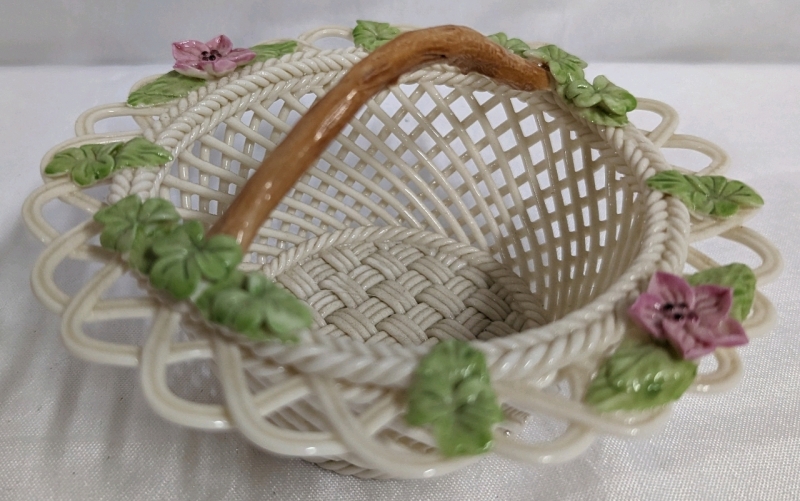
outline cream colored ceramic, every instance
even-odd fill
[[[678,115],[663,103],[641,98],[639,108],[661,120],[654,129],[599,127],[574,117],[551,92],[516,92],[475,74],[463,75],[451,67],[435,66],[404,76],[400,84],[375,96],[283,200],[256,237],[247,269],[261,269],[313,307],[317,325],[298,346],[246,344],[207,333],[189,314],[138,289],[121,261],[95,244],[99,227],[89,217],[106,201],[114,202],[132,193],[171,199],[184,217],[211,223],[232,200],[265,153],[273,150],[311,103],[366,55],[359,49],[320,50],[313,45],[325,37],[348,38],[349,30],[325,27],[301,36],[301,49],[277,62],[250,65],[168,106],[135,109],[116,103],[86,111],[76,123],[76,138],[53,149],[42,162],[64,147],[143,136],[171,151],[176,161],[162,170],[122,171],[100,189],[82,190],[65,179],[48,179],[27,201],[23,212],[30,229],[47,244],[33,272],[33,288],[42,302],[62,316],[62,336],[70,352],[90,362],[139,369],[145,398],[162,417],[183,426],[210,430],[237,429],[253,443],[272,453],[301,457],[342,473],[370,477],[418,478],[446,474],[481,458],[441,458],[429,433],[403,424],[404,389],[419,359],[436,338],[467,338],[485,354],[494,386],[510,420],[497,430],[494,453],[530,463],[569,460],[584,451],[598,434],[643,435],[660,427],[670,408],[644,413],[600,415],[580,403],[581,394],[603,354],[616,345],[629,325],[625,310],[656,269],[679,273],[688,265],[702,270],[716,263],[689,244],[719,237],[751,248],[763,261],[755,270],[760,286],[778,275],[781,259],[772,245],[741,223],[754,211],[745,211],[725,221],[691,218],[681,202],[645,188],[644,179],[669,167],[661,148],[690,149],[709,157],[702,174],[725,172],[728,156],[706,140],[674,134]],[[187,401],[167,386],[166,371],[173,365],[212,360],[224,397],[216,404]],[[701,393],[728,388],[741,372],[736,349],[719,349],[716,368],[697,378],[694,390]],[[564,422],[563,434],[544,443],[522,440],[526,415],[542,414]],[[87,217],[63,233],[53,228],[43,214],[49,202],[77,206]],[[751,338],[768,330],[776,315],[769,301],[757,292],[753,314],[743,323]],[[55,270],[63,264],[86,270],[79,291],[68,293],[56,284]],[[95,133],[98,122],[114,117],[132,117],[139,129],[113,134]]]

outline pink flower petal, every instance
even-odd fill
[[[256,53],[249,49],[243,48],[236,48],[231,51],[225,58],[234,62],[239,66],[243,65],[250,61],[256,57]]]
[[[702,285],[692,288],[682,277],[663,272],[657,272],[652,277],[646,292],[640,295],[628,311],[633,320],[657,339],[666,339],[686,359],[695,359],[712,352],[719,346],[725,347],[742,345],[748,342],[746,334],[740,323],[728,317],[733,299],[732,289],[715,285]]]
[[[629,315],[643,328],[658,339],[664,339],[664,332],[662,325],[663,314],[658,308],[662,302],[661,298],[654,294],[642,293],[631,306],[628,311]]]
[[[220,35],[207,43],[208,47],[213,50],[216,49],[222,56],[226,56],[233,48],[232,42],[226,35]]]
[[[676,304],[685,303],[691,307],[694,302],[695,296],[691,286],[681,277],[664,272],[656,272],[653,276],[648,286],[647,293],[656,295],[661,298],[662,303],[671,303]]]
[[[711,345],[696,344],[693,348],[689,348],[682,353],[684,359],[689,360],[693,360],[697,359],[714,352],[715,351],[715,347]]]
[[[695,322],[679,321],[673,322],[664,322],[664,329],[667,339],[672,346],[681,353],[682,357],[686,359],[695,359],[714,351],[715,347],[713,333],[707,328]]]
[[[176,61],[182,63],[190,63],[199,61],[203,51],[208,51],[209,49],[207,45],[199,41],[193,40],[185,40],[187,41],[176,42],[172,44],[172,54]]]
[[[202,66],[209,74],[215,77],[220,77],[228,74],[235,70],[237,66],[235,62],[229,60],[224,58],[220,58],[212,62],[207,62]]]
[[[718,326],[728,315],[732,305],[732,293],[731,289],[714,285],[701,285],[694,288],[695,292],[696,301],[694,309],[699,318],[701,323],[708,326]]]
[[[728,347],[738,346],[747,344],[749,340],[743,327],[739,322],[731,318],[726,318],[719,326],[720,334],[716,341],[717,346]]]
[[[203,69],[199,68],[192,64],[180,63],[176,63],[173,67],[174,70],[184,75],[197,78],[205,79],[209,79],[210,75],[205,71]]]

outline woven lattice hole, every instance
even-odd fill
[[[181,398],[200,404],[222,404],[224,400],[222,388],[215,374],[216,368],[209,360],[194,360],[196,361],[173,364],[167,367],[166,374],[166,382],[171,391]]]

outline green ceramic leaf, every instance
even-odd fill
[[[132,92],[128,97],[127,104],[134,107],[144,107],[162,104],[187,96],[191,92],[201,87],[206,84],[206,80],[186,76],[174,71],[170,71],[164,75]]]
[[[690,361],[675,358],[669,350],[654,344],[630,340],[626,340],[620,346],[602,366],[588,388],[585,401],[601,412],[642,410],[664,405],[679,398],[693,382],[697,373],[697,364]]]
[[[213,317],[219,317],[219,315],[212,315],[211,310],[217,295],[221,292],[228,290],[244,290],[245,286],[244,281],[246,275],[237,269],[233,269],[227,277],[209,286],[196,298],[194,302],[203,315],[210,319]],[[228,314],[231,311],[222,311],[219,313]]]
[[[137,137],[123,144],[115,153],[116,164],[115,169],[120,169],[128,167],[140,167],[159,166],[171,161],[173,158],[169,151],[160,146],[154,144],[142,137]]]
[[[146,239],[160,232],[169,231],[179,223],[180,217],[170,201],[158,198],[152,198],[143,203],[138,195],[131,195],[116,203],[100,210],[95,214],[94,219],[104,225],[100,238],[100,242],[103,247],[124,253],[131,250],[136,240],[140,240],[140,245]]]
[[[209,287],[198,297],[196,304],[203,314],[211,321],[225,326],[256,341],[275,339],[285,342],[297,342],[297,332],[310,326],[312,321],[311,314],[306,305],[286,291],[280,288],[259,273],[244,274],[235,270],[229,277]]]
[[[170,293],[176,299],[188,299],[196,289],[200,282],[201,276],[200,271],[193,260],[187,259],[185,255],[175,254],[171,254],[164,256],[160,256],[156,254],[156,258],[150,270],[150,280],[152,285],[158,288],[163,289]]]
[[[636,99],[625,90],[613,84],[605,77],[601,75],[595,78],[592,84],[583,79],[576,79],[566,84],[558,86],[558,92],[564,99],[579,108],[578,113],[589,121],[602,125],[621,126],[628,123],[626,113],[636,108],[637,104]]]
[[[312,318],[311,314],[306,305],[301,302],[296,298],[288,293],[284,293],[283,289],[278,289],[279,293],[277,291],[271,295],[271,299],[267,304],[267,308],[266,323],[270,332],[276,333],[279,336],[283,337],[288,336],[302,329],[308,328],[311,324]]]
[[[52,177],[70,174],[73,181],[80,186],[88,186],[108,177],[113,171],[128,167],[140,167],[164,164],[173,159],[168,151],[151,143],[143,138],[137,137],[125,143],[119,142],[104,144],[89,144],[76,148],[71,148],[57,153],[45,168],[45,174]]]
[[[195,259],[204,278],[212,281],[216,281],[221,279],[228,275],[241,261],[243,256],[241,246],[237,243],[235,238],[228,235],[216,235],[206,239],[198,247],[199,251],[196,254]]]
[[[587,63],[575,56],[570,54],[554,45],[547,45],[536,49],[529,50],[524,53],[525,57],[539,60],[546,63],[556,82],[563,85],[575,80],[584,80],[584,75],[583,68],[587,67]]]
[[[394,27],[387,23],[358,20],[356,26],[352,32],[355,45],[361,47],[370,52],[383,45],[396,37],[400,32],[398,28]]]
[[[633,111],[637,106],[637,102],[634,96],[624,89],[612,83],[604,75],[598,75],[593,82],[593,87],[601,99],[599,105],[604,108],[612,115],[623,115],[628,112]]]
[[[676,170],[671,170],[656,174],[647,180],[648,187],[673,195],[682,201],[691,211],[723,218],[732,216],[742,207],[761,207],[765,201],[751,188],[740,181],[731,181],[721,176],[700,176],[684,174]]]
[[[734,263],[729,265],[707,269],[694,274],[687,277],[688,283],[693,286],[705,284],[712,284],[730,288],[733,294],[733,303],[731,309],[730,316],[740,322],[746,319],[752,308],[754,300],[757,279],[752,270],[746,265],[739,263]]]
[[[55,177],[70,174],[75,165],[79,163],[85,159],[85,154],[78,148],[69,148],[54,155],[53,159],[46,165],[44,172],[46,176]]]
[[[572,102],[576,106],[583,108],[592,107],[600,103],[602,98],[593,85],[584,79],[578,79],[570,82],[564,86],[561,92],[565,100]]]
[[[257,45],[249,48],[256,53],[256,56],[252,62],[263,62],[275,58],[279,58],[286,54],[295,52],[297,45],[297,41],[287,41],[278,43]]]
[[[414,426],[431,425],[441,453],[446,456],[472,455],[487,452],[493,443],[492,425],[505,420],[491,385],[488,371],[483,354],[463,341],[449,340],[438,343],[422,360],[415,371],[408,393],[408,411],[406,415],[407,422]]]
[[[152,249],[154,243],[170,233],[170,229],[165,228],[156,230],[153,234],[134,239],[127,257],[128,264],[141,273],[145,275],[149,275],[155,262],[159,258]]]
[[[611,114],[597,106],[595,106],[588,108],[582,108],[578,109],[578,114],[591,122],[600,125],[619,127],[626,125],[628,123],[628,119],[626,115],[617,115]]]
[[[688,180],[684,174],[676,170],[668,170],[656,174],[647,179],[647,185],[653,189],[677,196],[683,200],[685,198],[691,200],[691,192],[696,190]]]
[[[115,168],[114,152],[120,147],[115,143],[109,143],[111,144],[99,145],[92,144],[80,146],[80,150],[84,155],[84,160],[76,164],[72,170],[71,175],[74,182],[81,186],[88,186],[108,177]]]
[[[88,186],[108,177],[115,168],[115,161],[114,154],[122,146],[121,141],[107,144],[89,144],[74,148],[70,148],[57,153],[44,169],[45,175],[53,177],[64,175],[69,173],[73,181],[80,186]]]
[[[522,56],[526,51],[530,50],[530,46],[520,39],[516,38],[509,39],[505,33],[500,32],[495,34],[488,36],[489,39],[502,46],[517,55]]]
[[[156,257],[149,274],[152,286],[166,290],[178,299],[188,298],[196,290],[201,278],[213,281],[224,279],[242,260],[242,250],[234,238],[224,235],[217,235],[205,240],[202,224],[197,221],[189,221],[153,243],[152,250]]]

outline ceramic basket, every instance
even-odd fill
[[[45,305],[62,315],[62,340],[73,354],[91,362],[139,369],[146,401],[166,420],[205,431],[235,429],[260,448],[275,454],[300,457],[343,474],[374,478],[419,478],[449,473],[481,458],[441,456],[430,430],[409,426],[404,419],[406,391],[418,362],[439,340],[462,339],[483,354],[506,419],[494,429],[494,453],[530,463],[565,461],[583,452],[598,434],[635,435],[654,430],[665,421],[670,406],[639,412],[598,413],[580,400],[594,371],[632,325],[626,311],[657,269],[675,273],[714,266],[714,260],[689,245],[716,236],[751,248],[763,261],[754,271],[761,285],[779,273],[779,258],[773,246],[741,223],[755,211],[743,210],[728,220],[691,216],[682,202],[646,187],[648,177],[673,168],[662,155],[663,148],[692,150],[709,158],[699,174],[718,174],[728,169],[728,157],[717,147],[699,138],[674,134],[678,115],[666,104],[642,98],[632,120],[658,124],[649,129],[595,125],[573,112],[554,91],[516,91],[483,76],[440,64],[410,73],[369,101],[282,200],[257,235],[241,268],[261,271],[311,307],[314,323],[298,344],[258,343],[209,331],[197,314],[137,283],[123,261],[97,245],[98,224],[86,216],[131,194],[171,200],[184,218],[211,224],[229,205],[265,155],[270,153],[311,105],[367,54],[362,48],[319,49],[316,45],[329,36],[352,40],[349,29],[323,28],[301,36],[294,53],[245,67],[169,103],[140,109],[117,103],[89,110],[78,119],[75,138],[48,152],[43,167],[63,148],[143,137],[168,150],[175,160],[157,169],[121,170],[94,188],[84,190],[67,179],[50,177],[28,200],[23,210],[29,228],[48,245],[33,271],[33,289]],[[197,379],[222,393],[216,401],[193,399],[168,384],[168,371],[209,362],[214,374]],[[741,370],[735,349],[718,349],[714,366],[698,375],[691,389],[700,393],[727,388]],[[775,315],[769,302],[757,292],[752,313],[743,323],[751,338],[768,329]],[[72,227],[60,232],[48,222],[57,200],[81,210]],[[76,291],[66,290],[55,277],[64,262],[83,283]],[[137,130],[98,133],[104,120],[131,117]],[[550,436],[535,427],[547,418]]]

